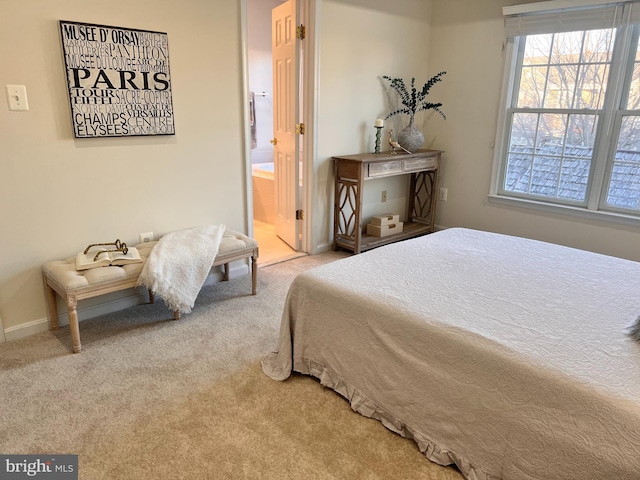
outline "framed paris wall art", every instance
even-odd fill
[[[175,129],[169,60],[168,38],[167,33],[67,21],[59,21],[74,134],[76,138],[116,137],[175,134]]]

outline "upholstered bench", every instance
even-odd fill
[[[79,353],[82,349],[80,339],[77,301],[135,287],[144,264],[156,241],[137,244],[136,246],[144,262],[130,265],[101,267],[77,272],[75,265],[75,257],[64,260],[46,262],[43,266],[43,278],[48,321],[51,329],[55,330],[59,328],[56,293],[66,302],[69,315],[69,321],[74,353]],[[258,245],[256,241],[245,235],[227,229],[221,241],[218,253],[211,267],[223,265],[223,281],[229,280],[229,262],[251,257],[252,294],[256,295],[257,283],[257,269]],[[174,319],[180,319],[180,312],[174,311]],[[154,301],[152,293],[148,292],[150,303]]]

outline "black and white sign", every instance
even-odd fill
[[[111,137],[175,134],[169,63],[168,37],[166,33],[64,21],[59,21],[69,92],[74,133],[76,138]]]

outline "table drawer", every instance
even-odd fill
[[[437,164],[437,159],[436,155],[431,157],[404,159],[404,171],[406,172],[415,171],[433,168],[436,168]]]
[[[398,174],[403,172],[403,160],[395,160],[393,161],[384,162],[376,163],[370,163],[368,170],[368,177],[380,177],[382,176]]]

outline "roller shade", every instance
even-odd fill
[[[537,34],[566,32],[570,31],[615,28],[623,25],[640,23],[640,1],[634,1],[575,7],[561,8],[516,14],[506,16],[505,21],[506,33],[508,37]],[[548,2],[557,6],[558,2]]]

